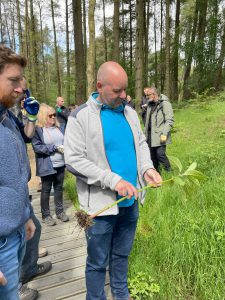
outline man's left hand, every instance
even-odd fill
[[[26,235],[26,240],[29,240],[33,238],[36,228],[36,227],[32,219],[29,219],[25,225]]]
[[[156,186],[156,187],[161,185],[162,179],[160,175],[155,169],[151,168],[152,169],[148,169],[144,174],[144,178],[147,183],[148,184],[152,184]]]

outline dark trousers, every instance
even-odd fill
[[[86,300],[106,300],[106,296],[104,291],[106,271],[107,266],[109,266],[109,270],[111,291],[114,299],[119,300],[127,300],[129,297],[129,293],[127,285],[128,259],[132,246],[135,234],[139,212],[138,211],[138,202],[137,201],[130,207],[119,207],[119,215],[113,215],[97,217],[94,220],[94,225],[89,228],[86,234],[87,242],[87,251],[88,255],[86,265],[86,281],[87,291]]]
[[[56,171],[56,173],[51,175],[41,177],[42,186],[41,197],[41,206],[42,218],[45,218],[50,215],[50,209],[49,204],[50,194],[52,186],[53,184],[54,192],[54,200],[56,216],[63,212],[63,184],[65,171],[65,167],[63,166],[64,167],[54,168]]]
[[[158,171],[159,171],[160,163],[166,171],[170,171],[171,170],[171,166],[167,156],[166,155],[166,145],[161,145],[163,146],[154,147],[150,147],[151,158],[153,162],[154,168]]]
[[[38,269],[37,261],[38,261],[39,244],[41,232],[41,225],[39,221],[33,213],[31,217],[36,227],[36,229],[33,238],[27,241],[26,244],[26,250],[25,255],[23,259],[22,266],[21,265],[20,281],[22,282],[36,274]]]

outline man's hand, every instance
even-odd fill
[[[165,135],[161,135],[160,137],[160,141],[161,143],[165,143],[167,140],[167,136]]]
[[[35,224],[34,224],[32,219],[29,219],[25,225],[26,235],[26,240],[31,240],[29,239],[33,238],[36,228]]]
[[[3,273],[0,271],[0,285],[6,285],[7,283],[7,281]]]
[[[152,184],[156,186],[156,187],[161,185],[162,179],[159,173],[154,169],[148,169],[144,174],[144,178],[147,183],[148,184]]]
[[[128,196],[127,198],[129,199],[134,196],[136,200],[138,197],[138,193],[136,188],[130,183],[122,179],[117,183],[117,184],[115,188],[115,192],[116,190],[120,196]]]

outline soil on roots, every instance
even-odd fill
[[[79,210],[75,213],[75,217],[77,220],[78,226],[82,229],[86,230],[85,231],[90,228],[90,227],[94,225],[93,219],[91,219],[89,215],[86,212]]]

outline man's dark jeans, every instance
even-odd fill
[[[162,146],[154,147],[150,147],[151,158],[153,162],[154,168],[158,171],[159,171],[160,163],[166,171],[171,171],[171,167],[170,163],[166,154],[166,145],[160,145]]]
[[[41,206],[42,218],[45,218],[50,215],[49,201],[51,189],[53,184],[54,192],[54,199],[56,216],[63,212],[63,185],[65,170],[65,166],[57,168],[53,168],[57,171],[57,173],[50,175],[41,177],[42,186],[41,195]]]
[[[106,271],[107,266],[109,266],[110,284],[112,294],[115,300],[127,300],[129,297],[129,293],[127,285],[128,257],[130,253],[132,246],[135,234],[139,212],[138,211],[138,203],[137,201],[130,207],[119,208],[119,214],[115,215],[96,217],[94,220],[94,225],[86,232],[87,244],[87,250],[88,254],[86,266],[86,279],[87,293],[86,300],[107,300],[104,290]]]
[[[26,249],[25,256],[24,256],[21,268],[20,280],[21,282],[26,281],[26,279],[31,277],[37,273],[38,269],[37,261],[38,261],[39,244],[41,232],[41,225],[39,221],[33,213],[31,217],[36,227],[36,229],[33,238],[27,241],[26,244]]]

